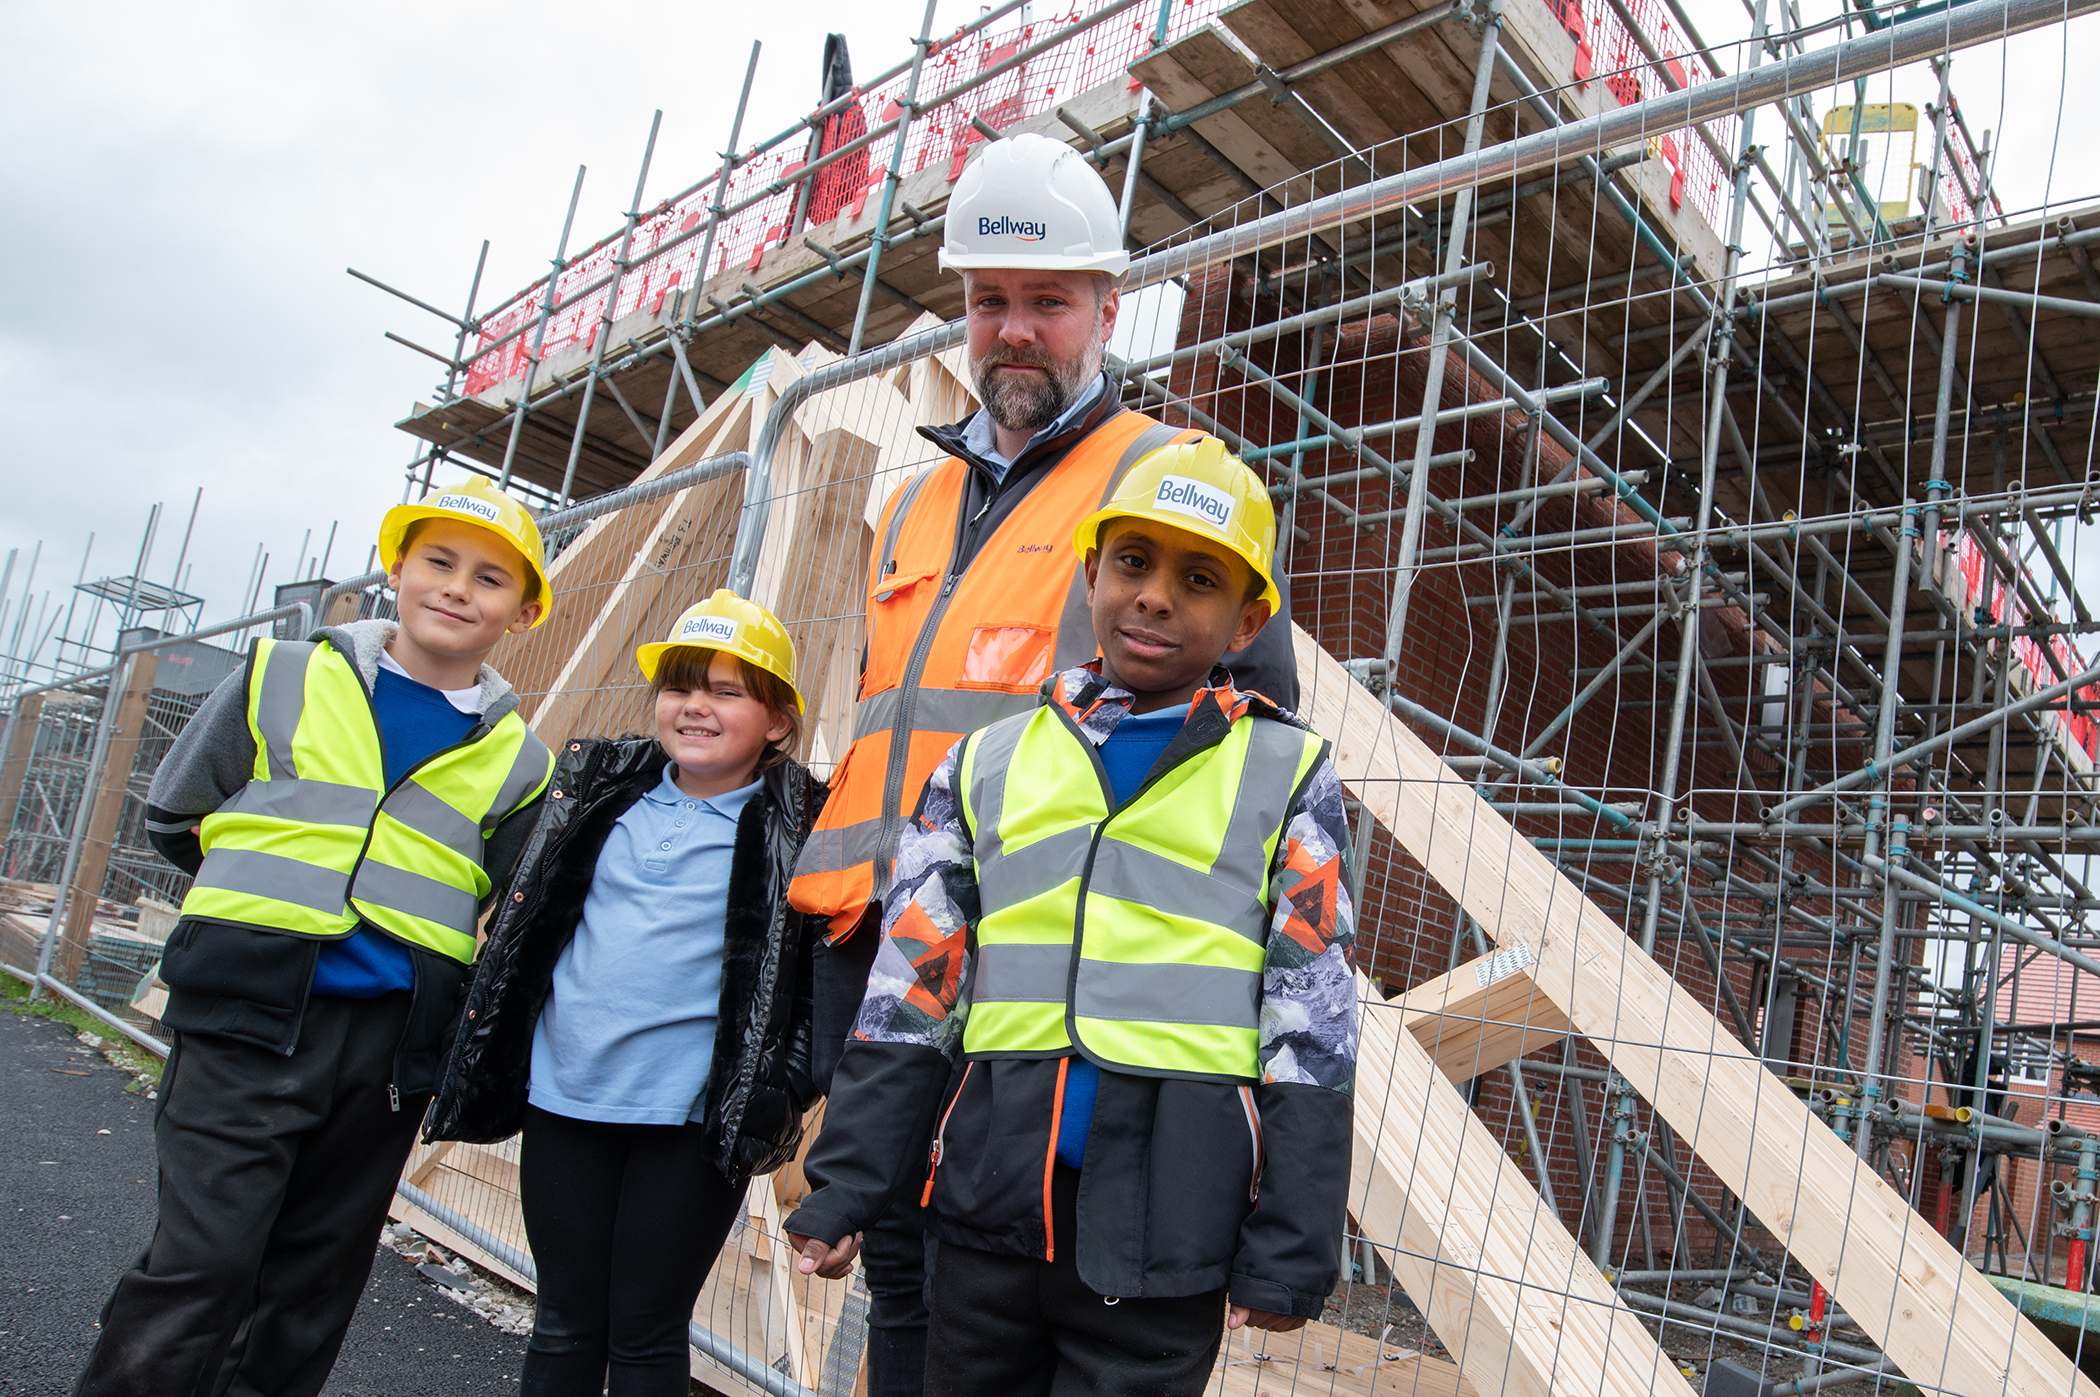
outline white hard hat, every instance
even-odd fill
[[[1101,272],[1118,277],[1129,268],[1129,255],[1121,243],[1117,205],[1103,178],[1072,147],[1040,134],[1022,134],[991,142],[960,176],[947,206],[940,266],[952,270],[1009,269]]]

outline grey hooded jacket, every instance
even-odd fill
[[[184,917],[170,936],[160,971],[171,992],[162,1022],[177,1032],[221,1034],[289,1055],[297,1042],[320,944],[316,939],[202,918]],[[148,795],[147,830],[156,850],[186,873],[195,874],[204,858],[195,827],[248,783],[258,754],[246,714],[250,665],[225,680],[205,699],[154,776]],[[440,1055],[468,970],[448,958],[410,946],[416,971],[414,1006],[396,1055],[395,1086],[404,1097],[432,1090]],[[310,638],[333,646],[351,660],[369,693],[376,682],[380,655],[398,627],[391,621],[373,620],[320,629]],[[500,894],[541,811],[537,799],[502,822],[486,843],[483,863],[492,880],[490,900]],[[519,705],[518,695],[494,669],[484,664],[478,672],[484,716],[467,738],[476,741]]]

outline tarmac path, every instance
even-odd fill
[[[0,1288],[0,1393],[55,1397],[68,1393],[94,1337],[97,1316],[113,1285],[149,1239],[155,1215],[154,1102],[127,1090],[132,1079],[58,1023],[0,1009]],[[453,1397],[457,1394],[516,1393],[524,1341],[492,1327],[419,1276],[407,1260],[381,1245],[370,1284],[323,1397]]]

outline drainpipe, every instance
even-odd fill
[[[2087,1270],[2093,1234],[2093,1208],[2096,1178],[2100,1178],[2096,1163],[2100,1161],[2100,1137],[2088,1136],[2080,1144],[2075,1187],[2059,1179],[2052,1182],[2051,1191],[2058,1206],[2069,1213],[2069,1222],[2058,1225],[2058,1233],[2069,1238],[2066,1286],[2073,1291],[2083,1292],[2088,1289]]]

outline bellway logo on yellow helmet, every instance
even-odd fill
[[[807,709],[796,681],[796,657],[792,639],[780,621],[766,608],[721,588],[707,599],[691,607],[678,618],[665,641],[642,645],[634,653],[645,680],[653,682],[665,654],[677,648],[702,648],[736,656],[782,680],[794,695],[798,713]]]
[[[1081,555],[1096,548],[1107,521],[1123,517],[1155,520],[1219,543],[1246,561],[1264,585],[1259,599],[1268,602],[1273,615],[1282,604],[1272,573],[1276,518],[1265,484],[1247,465],[1227,452],[1221,439],[1210,437],[1163,447],[1139,460],[1118,484],[1107,505],[1082,521],[1074,533],[1074,545]]]
[[[378,537],[378,556],[382,567],[391,574],[398,571],[402,548],[411,526],[421,520],[450,518],[482,527],[501,537],[521,555],[528,573],[523,600],[543,603],[533,626],[545,623],[554,608],[551,588],[544,567],[544,547],[535,520],[527,507],[478,475],[456,485],[436,489],[416,503],[393,507],[383,518]]]

